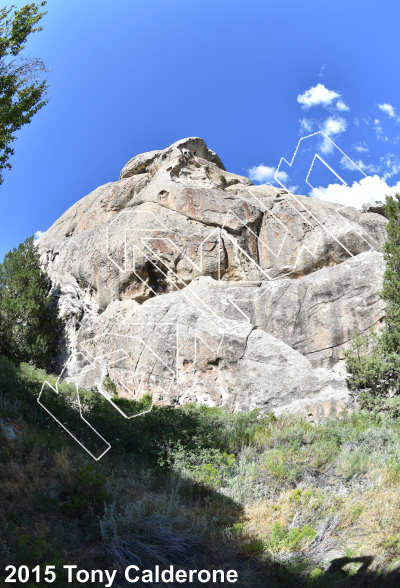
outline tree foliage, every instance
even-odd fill
[[[46,367],[49,363],[53,354],[58,325],[55,310],[51,308],[51,301],[48,295],[51,285],[49,277],[40,268],[39,254],[32,236],[6,255],[3,262],[0,266],[0,353],[17,363],[23,361],[34,364],[40,367]]]
[[[357,331],[353,333],[352,348],[345,352],[347,368],[351,375],[349,382],[352,388],[363,392],[362,398],[366,398],[365,393],[377,397],[390,397],[400,394],[400,194],[396,194],[394,198],[390,196],[386,198],[385,211],[388,221],[386,227],[388,237],[383,247],[385,259],[387,263],[384,275],[381,297],[386,303],[385,320],[383,328],[378,332],[371,331],[363,336]]]
[[[385,323],[386,327],[382,335],[385,350],[390,353],[392,352],[398,354],[400,350],[400,194],[396,194],[394,198],[389,196],[386,200],[385,212],[389,220],[387,227],[388,238],[383,247],[387,264],[384,276],[383,288],[380,296],[386,301],[387,305],[385,316]]]
[[[16,139],[14,133],[30,122],[35,113],[43,107],[49,100],[44,98],[47,91],[46,80],[40,81],[40,75],[47,71],[41,59],[23,57],[21,53],[25,47],[25,42],[30,34],[43,29],[36,26],[45,13],[39,9],[47,3],[43,1],[38,5],[31,3],[12,13],[15,6],[7,7],[0,9],[0,184],[3,184],[2,170],[12,168],[8,160],[15,153],[11,145]]]

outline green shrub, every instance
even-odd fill
[[[249,555],[259,555],[263,553],[265,546],[264,541],[261,539],[255,539],[250,542],[245,544],[244,549],[246,554]]]
[[[386,542],[385,543],[385,548],[386,548],[392,553],[398,555],[400,555],[400,534],[396,534],[398,535],[390,535]]]
[[[107,477],[95,470],[93,464],[89,464],[81,467],[73,481],[69,486],[70,500],[63,509],[66,514],[73,517],[85,513],[90,506],[95,513],[101,512],[108,495],[106,488]]]
[[[41,527],[35,535],[35,536],[25,533],[16,539],[12,546],[14,551],[17,565],[30,565],[35,566],[41,564],[56,565],[61,565],[61,554],[52,546],[47,527]]]
[[[301,529],[294,527],[290,529],[286,528],[277,520],[272,526],[271,533],[271,537],[266,542],[265,548],[273,552],[283,551],[294,551],[310,543],[316,537],[316,531],[307,525],[306,525]]]
[[[293,481],[297,479],[302,468],[302,457],[294,446],[287,448],[278,448],[269,450],[266,455],[265,466],[266,470],[275,478],[280,481]]]
[[[241,523],[236,523],[232,525],[232,532],[233,534],[237,539],[241,537],[243,533],[244,527],[245,526]]]
[[[224,190],[227,186],[228,184],[226,178],[222,173],[219,177],[222,189]]]
[[[105,379],[103,381],[103,387],[106,392],[109,392],[113,394],[116,394],[116,385],[111,379],[109,375],[107,375]]]

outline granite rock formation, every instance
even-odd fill
[[[168,148],[137,155],[124,166],[119,180],[100,187],[68,209],[41,238],[39,244],[43,266],[52,278],[52,293],[64,325],[56,362],[59,368],[67,362],[66,375],[79,378],[79,384],[103,390],[103,380],[108,375],[115,383],[119,394],[135,399],[150,391],[155,402],[166,404],[192,402],[213,405],[228,405],[234,410],[249,410],[256,407],[277,412],[288,410],[321,415],[340,408],[350,400],[342,354],[354,329],[377,328],[384,315],[384,305],[379,296],[385,267],[381,246],[386,237],[386,220],[381,214],[367,213],[267,186],[253,186],[248,178],[227,172],[218,156],[199,137],[178,141]]]

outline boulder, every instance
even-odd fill
[[[134,399],[148,392],[159,405],[192,403],[218,406],[227,405],[233,410],[250,410],[256,408],[275,411],[297,401],[318,407],[320,398],[325,402],[329,397],[332,406],[349,398],[345,377],[332,371],[313,368],[309,360],[284,342],[246,321],[219,318],[212,315],[208,308],[197,305],[190,299],[185,299],[182,291],[149,300],[141,305],[118,304],[114,306],[113,311],[103,313],[95,320],[82,322],[76,347],[78,352],[69,365],[70,374],[79,378],[79,386],[100,389],[107,373],[116,384],[119,395]]]
[[[198,137],[178,141],[168,148],[137,155],[124,166],[119,180],[99,187],[67,210],[39,241],[42,264],[52,279],[52,294],[64,326],[54,364],[59,370],[66,361],[69,378],[79,378],[82,385],[102,390],[102,381],[107,374],[116,382],[118,393],[132,398],[149,391],[160,404],[191,402],[230,406],[232,410],[291,410],[321,416],[337,410],[350,401],[343,359],[353,329],[379,328],[384,315],[384,304],[379,296],[384,269],[382,245],[386,238],[386,218],[373,212],[368,213],[268,186],[253,186],[249,178],[226,171],[219,157]]]
[[[365,203],[362,206],[363,212],[381,214],[379,215],[385,216],[385,207],[382,201],[375,201],[375,204]]]

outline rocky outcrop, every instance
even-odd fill
[[[375,201],[375,204],[366,203],[362,205],[363,212],[367,213],[371,212],[375,213],[380,214],[383,216],[387,216],[385,214],[385,207],[382,201]]]
[[[248,178],[227,172],[218,156],[199,138],[189,138],[173,144],[169,148],[138,155],[125,164],[118,181],[99,187],[64,213],[40,240],[41,259],[53,282],[53,292],[65,327],[57,358],[59,366],[69,359],[67,373],[79,377],[80,385],[101,388],[105,375],[112,377],[120,394],[135,398],[149,391],[157,403],[190,402],[229,406],[234,410],[247,410],[256,407],[279,412],[286,409],[321,415],[337,409],[350,400],[343,365],[343,349],[348,345],[352,330],[378,327],[385,310],[379,295],[384,268],[381,246],[386,237],[384,217],[265,186],[253,186]]]

